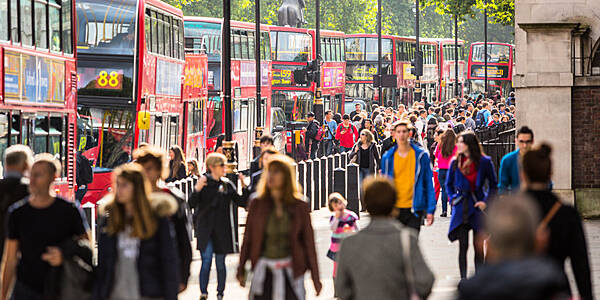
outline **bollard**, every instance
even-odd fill
[[[347,208],[352,211],[359,215],[360,210],[359,199],[360,192],[359,191],[359,165],[352,163],[347,166],[346,170],[347,180],[347,184],[346,199],[348,204]]]
[[[346,169],[347,164],[348,160],[348,153],[346,152],[344,152],[340,154],[340,168],[345,169]]]
[[[187,178],[185,179],[183,179],[181,183],[181,190],[183,198],[183,199],[187,201],[188,198],[187,197],[188,183]]]
[[[312,174],[313,166],[313,161],[309,159],[305,161],[306,163],[305,185],[304,194],[311,210],[312,210],[312,206],[311,204],[314,198],[312,196],[313,178]]]
[[[334,172],[335,167],[334,166],[334,157],[335,156],[331,155],[327,157],[327,174],[326,178],[327,184],[327,197],[333,192]]]
[[[306,164],[304,161],[297,163],[298,175],[298,181],[300,184],[303,191],[302,193],[304,193],[305,185],[304,178],[305,180],[305,170]]]
[[[334,169],[340,168],[340,154],[338,153],[334,155]]]
[[[325,207],[327,204],[328,189],[327,186],[327,177],[328,161],[327,157],[321,157],[320,170],[320,201],[321,199],[320,207]]]
[[[313,159],[313,164],[312,171],[313,169],[312,184],[313,190],[312,195],[313,199],[312,204],[313,202],[313,210],[318,210],[320,209],[321,201],[320,196],[321,198],[321,184],[320,186],[321,180],[320,181],[321,170],[320,159],[315,159],[314,161]]]
[[[346,169],[336,168],[334,171],[334,175],[333,192],[337,192],[341,194],[345,199],[346,195]]]

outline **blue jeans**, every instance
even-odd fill
[[[447,176],[448,170],[446,169],[439,169],[438,174],[438,179],[440,183],[441,190],[441,194],[442,200],[441,198],[442,208],[442,212],[447,212],[448,197],[445,183]]]
[[[352,147],[348,147],[340,146],[341,151],[342,153],[344,152],[348,152],[352,150]]]
[[[204,251],[201,252],[201,257],[202,261],[199,280],[200,284],[201,294],[208,294],[208,285],[213,255],[213,245],[212,241],[209,241]],[[215,254],[215,258],[217,271],[217,295],[223,295],[225,287],[226,279],[226,273],[225,258],[226,254]]]
[[[370,175],[371,175],[369,168],[359,168],[359,174],[360,184],[362,185],[363,180]]]
[[[324,155],[328,156],[332,154],[333,154],[333,140],[331,139],[326,139],[324,140],[323,141],[323,145],[324,149],[323,151]]]

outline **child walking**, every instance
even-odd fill
[[[339,249],[342,240],[349,235],[358,231],[358,227],[357,223],[358,217],[354,212],[346,209],[347,202],[341,194],[337,193],[332,193],[329,197],[328,204],[329,210],[334,213],[330,218],[330,227],[332,231],[331,242],[331,246],[326,256],[334,261],[333,277],[335,278],[337,266],[336,261],[336,255]]]

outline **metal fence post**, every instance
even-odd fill
[[[305,171],[306,163],[303,161],[302,161],[298,163],[298,182],[299,182],[301,186],[303,191],[302,193],[305,194]]]
[[[327,181],[328,160],[327,157],[321,157],[320,162],[320,201],[321,199],[320,207],[325,207],[326,205],[328,192]]]
[[[320,159],[316,159],[312,161],[313,167],[313,171],[312,173],[313,177],[312,183],[313,191],[312,195],[313,199],[313,210],[319,210],[320,208],[321,198],[320,200],[321,194],[321,182],[320,178],[321,170]]]
[[[304,194],[307,199],[310,208],[312,211],[312,201],[315,199],[312,197],[313,191],[313,178],[312,174],[313,168],[313,161],[309,159],[309,160],[304,161],[306,162],[306,166],[305,171],[306,169],[305,180],[305,189]]]
[[[359,215],[360,210],[359,197],[359,166],[353,163],[348,165],[346,169],[347,181],[347,185],[346,199],[348,203],[347,208],[352,211]]]
[[[337,152],[334,156],[334,167],[335,169],[340,168],[340,154],[338,153]]]
[[[334,157],[335,156],[331,155],[327,157],[327,174],[326,178],[327,184],[327,197],[333,192],[334,188],[334,172],[335,166],[334,161]]]
[[[340,156],[340,168],[345,169],[347,165],[348,159],[348,153],[346,152],[342,152]]]
[[[341,168],[336,168],[334,171],[334,177],[333,192],[337,192],[341,194],[345,199],[346,197],[346,170]]]

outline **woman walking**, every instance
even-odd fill
[[[196,186],[196,190],[190,198],[190,207],[194,209],[193,217],[197,242],[197,248],[201,253],[202,262],[199,279],[201,294],[200,299],[208,300],[208,283],[214,254],[217,270],[217,299],[223,299],[226,280],[225,255],[234,252],[234,244],[233,213],[232,204],[234,203],[240,206],[245,206],[246,195],[239,195],[235,185],[225,177],[225,167],[226,157],[219,153],[210,153],[206,159],[206,165],[207,173],[200,177]],[[247,189],[243,188],[244,193],[247,193]]]
[[[456,146],[456,135],[452,129],[448,129],[440,136],[440,142],[435,149],[434,153],[438,168],[438,180],[441,184],[441,192],[442,212],[441,217],[447,217],[447,212],[448,196],[445,184],[449,166],[452,159],[455,156],[457,147]]]
[[[360,182],[362,182],[366,177],[370,175],[375,174],[376,169],[380,164],[380,155],[375,143],[373,133],[367,129],[363,129],[360,134],[359,140],[354,146],[349,156],[350,161],[359,164],[359,170]]]
[[[581,219],[577,210],[571,206],[563,205],[555,194],[549,189],[552,170],[551,147],[545,143],[526,152],[522,158],[521,178],[527,194],[539,205],[540,214],[547,222],[540,227],[549,230],[548,244],[545,253],[561,267],[566,280],[565,259],[570,258],[570,263],[581,299],[586,300],[593,299],[590,264],[588,256],[587,245]]]
[[[99,220],[98,257],[97,276],[93,292],[93,300],[124,300],[165,299],[172,300],[177,299],[178,287],[178,258],[173,227],[168,217],[176,211],[177,205],[174,200],[160,203],[151,204],[149,199],[150,187],[145,177],[143,168],[137,164],[127,164],[115,170],[114,194],[108,196],[108,203],[103,209],[103,217]]]
[[[491,159],[484,154],[479,141],[475,134],[469,131],[460,134],[457,141],[457,157],[451,162],[446,181],[446,189],[453,206],[448,236],[450,241],[459,241],[459,265],[461,278],[467,278],[467,255],[469,236],[469,231],[473,229],[474,235],[473,245],[475,249],[475,266],[477,270],[484,261],[483,244],[483,239],[480,235],[482,220],[482,213],[485,209],[489,200],[496,194],[497,184],[496,174]]]
[[[169,150],[169,177],[164,181],[169,182],[173,182],[185,178],[187,175],[183,151],[178,145],[172,145]]]
[[[260,181],[256,198],[250,204],[237,274],[237,278],[241,285],[245,286],[246,271],[245,267],[246,261],[251,260],[253,275],[250,290],[250,299],[295,300],[305,300],[304,281],[304,273],[310,269],[317,296],[319,295],[322,287],[319,276],[313,229],[311,223],[308,204],[302,200],[303,196],[300,192],[293,169],[293,161],[285,155],[273,155],[266,166],[265,172]]]

